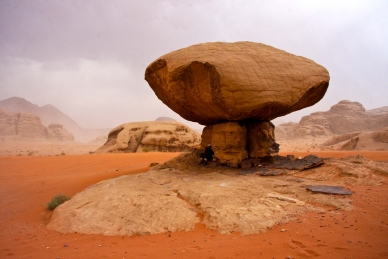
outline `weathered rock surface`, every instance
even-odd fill
[[[33,114],[17,113],[11,113],[3,109],[0,109],[0,135],[6,136],[10,136],[15,135],[28,138],[32,138],[53,140],[66,141],[74,141],[74,136],[65,129],[62,125],[56,124],[52,124],[47,127],[43,126],[39,117]]]
[[[215,42],[195,45],[169,53],[157,59],[146,68],[145,78],[159,99],[185,119],[205,125],[211,125],[231,121],[239,121],[247,119],[270,120],[310,106],[319,101],[325,95],[329,82],[329,75],[327,70],[313,61],[300,56],[296,56],[281,50],[262,44],[250,42],[241,42],[231,43]]]
[[[63,125],[57,124],[51,124],[46,128],[45,126],[45,134],[47,139],[51,140],[70,141],[74,141],[74,136],[63,127]]]
[[[330,148],[340,150],[388,150],[388,127],[380,130],[369,132],[357,132],[345,134],[333,137],[327,141],[322,144],[322,147],[326,148]]]
[[[277,154],[279,150],[274,138],[274,126],[271,122],[267,121],[253,122],[255,121],[247,122],[229,122],[217,124],[205,127],[202,134],[201,148],[203,151],[208,144],[212,144],[214,152],[215,159],[222,164],[226,164],[232,167],[239,167],[244,159],[269,156]]]
[[[108,138],[105,144],[95,151],[96,153],[119,152],[125,152],[129,153],[155,151],[162,152],[179,152],[190,151],[200,144],[201,139],[200,134],[183,124],[176,122],[161,122],[152,121],[148,122],[136,122],[123,124],[111,130],[108,135]]]
[[[47,227],[54,230],[65,233],[75,232],[90,234],[118,235],[154,234],[181,230],[186,231],[191,230],[199,222],[208,228],[224,233],[239,232],[243,234],[263,233],[271,226],[292,220],[299,214],[311,211],[324,211],[323,205],[345,210],[352,210],[350,198],[321,194],[314,194],[306,190],[305,186],[314,185],[343,185],[350,189],[353,184],[372,185],[380,184],[385,178],[374,173],[388,174],[388,163],[369,160],[362,157],[351,157],[347,159],[326,159],[324,165],[308,170],[299,171],[287,170],[283,175],[261,177],[255,174],[239,175],[240,170],[223,167],[200,167],[193,157],[194,153],[182,155],[162,165],[155,166],[152,170],[142,174],[123,176],[98,183],[77,194],[70,200],[56,208]]]
[[[329,111],[323,112],[316,112],[302,118],[298,124],[292,123],[282,124],[276,127],[275,133],[277,139],[281,140],[294,138],[329,137],[335,135],[340,135],[355,132],[376,131],[388,126],[388,109],[384,107],[377,109],[366,111],[361,103],[344,100],[331,107]]]

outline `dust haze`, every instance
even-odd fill
[[[224,41],[228,42],[243,41],[260,42],[311,59],[327,68],[331,77],[329,89],[324,98],[316,105],[278,119],[282,122],[299,121],[300,117],[315,111],[323,111],[343,99],[360,102],[368,109],[387,106],[388,86],[388,75],[386,71],[388,64],[388,1],[234,1],[230,0],[200,1],[97,1],[25,1],[3,0],[0,4],[0,100],[17,96],[39,105],[52,104],[75,120],[83,128],[112,128],[125,122],[154,120],[162,116],[170,117],[198,129],[198,124],[186,121],[172,111],[157,98],[144,79],[144,72],[148,64],[160,56],[174,50],[201,42]]]

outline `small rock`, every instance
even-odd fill
[[[288,230],[286,229],[281,229],[281,232],[286,232]]]

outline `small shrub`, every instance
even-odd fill
[[[149,152],[151,150],[148,148],[143,148],[143,150],[142,148],[143,152]]]
[[[48,204],[47,202],[47,208],[51,210],[53,210],[58,206],[67,201],[71,199],[68,196],[64,195],[61,194],[61,195],[54,196]]]

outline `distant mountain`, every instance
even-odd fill
[[[33,114],[39,116],[43,125],[46,126],[53,123],[60,124],[62,125],[69,131],[74,135],[76,141],[81,141],[83,142],[90,141],[103,134],[107,134],[109,131],[109,129],[84,129],[79,126],[75,121],[51,104],[45,105],[41,107],[26,100],[26,99],[18,97],[11,97],[0,102],[0,108],[4,109],[12,113],[22,113]]]
[[[163,121],[161,122],[166,121],[175,122],[176,120],[169,117],[159,117],[154,121]]]
[[[340,135],[355,132],[377,131],[386,127],[388,127],[388,108],[387,106],[371,110],[366,110],[360,102],[352,102],[347,100],[343,100],[332,106],[329,111],[311,113],[310,115],[302,117],[299,123],[289,123],[278,125],[275,129],[275,133],[276,139],[282,140],[286,139],[303,138],[330,137],[336,135]]]

